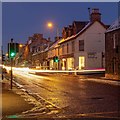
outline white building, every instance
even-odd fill
[[[60,47],[59,48],[60,67],[59,68],[64,70],[71,69],[89,69],[104,68],[105,66],[105,60],[104,56],[105,52],[105,32],[108,26],[104,25],[101,21],[101,14],[99,13],[99,9],[93,9],[91,15],[90,21],[88,22],[85,21],[79,22],[79,24],[74,25],[74,21],[72,27],[72,30],[69,26],[68,29],[64,29],[65,33],[66,36],[64,38],[64,31],[63,34],[63,38],[59,43]],[[70,31],[72,32],[72,35],[69,34],[71,34]],[[78,26],[78,30],[77,28]]]

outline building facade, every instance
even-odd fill
[[[32,42],[30,42],[29,47],[31,55],[32,66],[39,67],[43,67],[47,58],[47,54],[45,50],[51,43],[50,38],[48,38],[48,40],[42,37],[44,36],[41,34],[37,34],[37,36],[34,35],[32,39]]]
[[[106,66],[106,78],[111,78],[120,80],[120,16],[119,19],[115,21],[116,22],[112,24],[107,31],[105,35],[105,39],[106,37],[105,41],[106,45],[105,48]]]
[[[55,62],[54,60],[56,56],[59,60],[59,44],[58,44],[61,39],[60,35],[59,37],[55,37],[55,41],[51,44],[48,50],[48,57],[49,65],[49,69],[59,70],[60,69],[59,66],[59,61]]]
[[[18,66],[24,66],[25,57],[24,53],[25,49],[25,45],[23,44],[19,44],[19,50],[14,59],[15,64],[13,65]]]
[[[32,37],[28,37],[28,39],[26,43],[22,49],[21,49],[15,58],[16,60],[16,67],[17,65],[22,66],[27,66],[29,67],[34,66],[32,67],[36,66],[40,66],[43,65],[43,62],[45,57],[42,56],[47,56],[45,53],[47,52],[43,52],[50,42],[49,38],[48,40],[44,38],[43,39],[43,34],[36,34],[38,33],[34,34]]]
[[[59,68],[63,70],[80,69],[92,69],[105,68],[105,56],[104,58],[105,50],[105,32],[108,26],[103,24],[101,21],[101,14],[99,13],[99,9],[93,9],[91,13],[91,18],[89,22],[87,21],[79,21],[75,22],[75,20],[72,25],[72,28],[68,26],[68,29],[67,27],[63,28],[63,38],[59,43],[59,57],[60,59]]]

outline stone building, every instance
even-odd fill
[[[106,43],[105,49],[106,65],[106,77],[108,78],[119,79],[120,81],[120,16],[119,19],[118,19],[110,26],[105,34],[105,45]]]
[[[29,49],[29,56],[28,57],[30,61],[31,59],[31,65],[34,66],[39,66],[43,65],[43,60],[44,62],[43,55],[43,51],[44,51],[47,46],[48,48],[48,46],[50,43],[50,39],[46,40],[48,39],[43,38],[43,34],[34,34],[33,37],[29,37],[28,43]]]
[[[51,40],[48,40],[44,38],[43,39],[43,34],[36,34],[38,33],[34,34],[32,37],[28,37],[28,39],[26,43],[22,49],[18,54],[15,59],[17,59],[17,61],[16,65],[29,66],[27,67],[35,66],[39,66],[42,62],[40,61],[43,61],[41,56],[42,56],[44,55],[40,55],[36,54],[42,51],[44,51],[44,50],[48,45],[50,41]]]

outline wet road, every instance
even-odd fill
[[[108,84],[99,83],[91,81],[86,81],[86,78],[82,78],[73,76],[65,76],[61,74],[46,76],[40,76],[34,75],[24,71],[14,71],[15,81],[21,88],[25,90],[30,94],[35,97],[38,101],[42,101],[43,100],[47,102],[46,106],[51,107],[55,107],[58,111],[59,115],[64,116],[69,116],[90,115],[94,115],[109,116],[114,117],[119,116],[119,112],[118,111],[120,107],[119,100],[120,102],[120,88],[117,86],[108,85]],[[41,104],[45,104],[43,103],[41,102]]]

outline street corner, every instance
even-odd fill
[[[10,90],[4,89],[2,91],[2,115],[4,119],[8,116],[12,115],[16,116],[17,114],[21,114],[23,112],[32,108],[33,106],[26,101],[23,99],[25,98],[23,98],[19,95]]]
[[[4,79],[1,83],[2,90],[8,90],[10,88],[10,84],[8,80]]]

